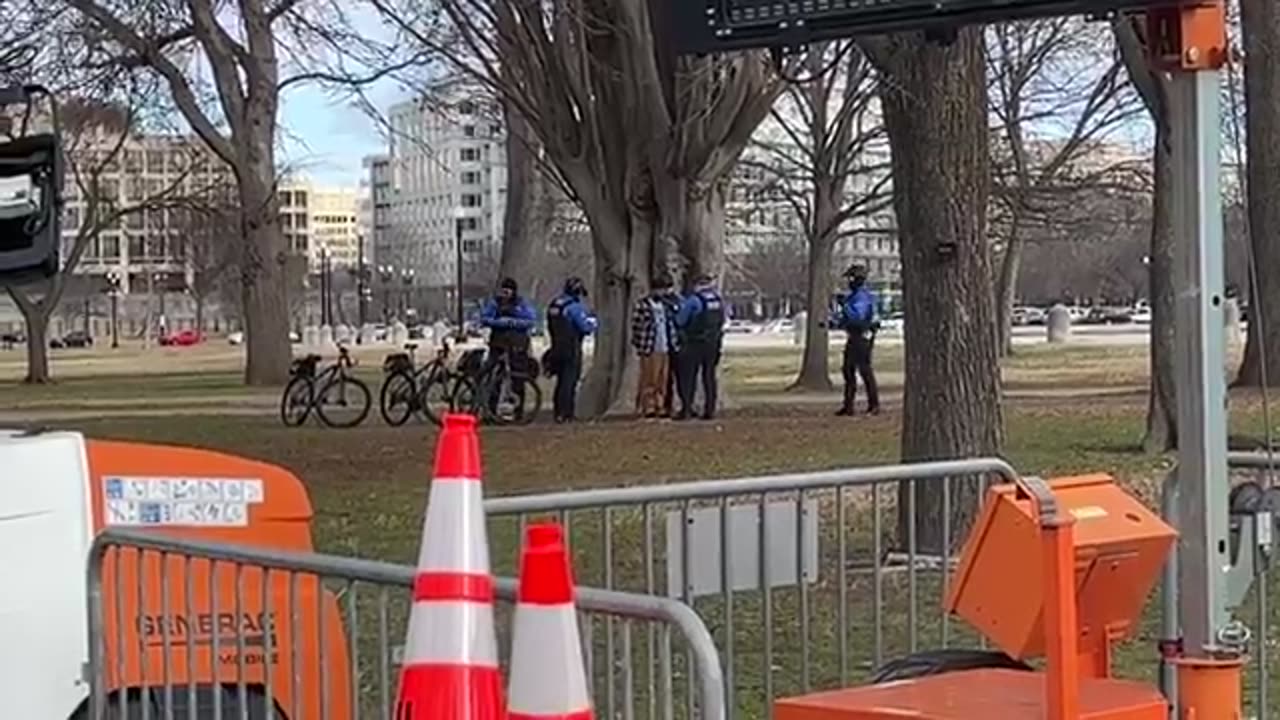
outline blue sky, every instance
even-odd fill
[[[361,164],[363,157],[384,151],[386,142],[379,124],[345,98],[333,96],[316,86],[300,86],[288,91],[282,99],[281,120],[282,160],[293,170],[323,185],[356,186],[364,176]],[[383,112],[401,96],[394,86],[374,88],[370,93],[371,98]]]

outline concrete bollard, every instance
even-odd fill
[[[1063,304],[1056,304],[1049,310],[1046,324],[1047,330],[1047,342],[1053,344],[1068,342],[1071,332],[1071,320],[1069,312]]]
[[[350,344],[353,340],[352,331],[350,327],[345,324],[339,324],[334,329],[334,336],[335,342],[342,344]]]
[[[309,325],[304,328],[303,335],[303,345],[309,348],[317,348],[320,344],[320,327],[313,325]]]
[[[320,327],[319,332],[319,347],[326,348],[334,343],[334,335],[332,326],[325,324]]]
[[[408,342],[408,330],[406,325],[402,322],[397,320],[392,327],[390,335],[392,343],[396,348],[401,347]]]
[[[808,316],[807,311],[800,311],[793,317],[793,345],[798,346],[802,346],[805,339]]]
[[[368,345],[375,342],[375,327],[370,323],[365,323],[359,330],[359,342],[363,345]]]

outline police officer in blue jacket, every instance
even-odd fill
[[[584,299],[588,294],[584,283],[579,277],[570,277],[564,284],[563,292],[551,301],[547,309],[547,326],[552,346],[545,355],[546,371],[557,378],[553,398],[554,419],[558,423],[572,422],[575,418],[576,393],[582,367],[582,344],[586,336],[594,334],[597,329],[598,321],[585,304]]]
[[[682,335],[682,346],[678,371],[677,385],[682,407],[675,419],[684,420],[691,416],[694,396],[698,379],[702,381],[705,404],[701,418],[709,420],[715,417],[718,390],[716,373],[721,358],[724,326],[727,316],[727,309],[710,276],[704,274],[695,279],[693,292],[684,298],[675,318]]]
[[[841,297],[831,320],[831,326],[845,331],[847,338],[843,356],[842,371],[844,382],[843,405],[836,415],[843,416],[854,415],[857,376],[861,376],[868,398],[867,414],[876,415],[880,410],[878,387],[872,365],[872,353],[875,336],[879,326],[876,316],[877,299],[874,293],[866,287],[868,272],[865,264],[855,263],[843,274],[848,283],[849,293]]]
[[[497,294],[487,300],[481,311],[481,324],[490,329],[489,342],[489,354],[482,372],[487,374],[505,355],[513,372],[512,387],[520,399],[522,413],[524,401],[524,379],[529,367],[528,357],[531,336],[537,317],[535,308],[519,294],[517,281],[508,277],[501,281]],[[496,393],[490,400],[490,409],[496,412],[498,398]]]

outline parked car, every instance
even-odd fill
[[[1132,312],[1131,317],[1132,322],[1140,324],[1150,324],[1152,321],[1152,312],[1150,307],[1138,307]]]
[[[85,348],[91,347],[93,343],[92,337],[87,333],[83,331],[74,331],[61,338],[55,338],[50,341],[50,346],[52,349]]]
[[[895,312],[889,314],[880,321],[880,328],[882,332],[901,332],[904,327],[905,314],[901,312]]]
[[[790,334],[794,332],[795,328],[795,323],[794,319],[786,318],[782,318],[773,321],[766,325],[764,332],[772,334]]]
[[[0,348],[9,349],[13,348],[15,345],[24,344],[26,341],[25,335],[21,332],[7,332],[0,335]]]
[[[744,320],[731,320],[724,326],[724,334],[755,334],[759,329],[754,323]]]
[[[241,331],[235,331],[227,335],[227,340],[229,344],[238,346],[245,342],[245,334]],[[294,331],[290,331],[288,336],[291,344],[297,344],[301,342],[301,338],[300,334]]]
[[[160,338],[159,343],[163,346],[171,346],[184,347],[196,345],[202,342],[202,338],[196,330],[187,329]]]

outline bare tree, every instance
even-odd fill
[[[181,240],[177,250],[178,258],[186,266],[190,279],[188,289],[195,305],[195,321],[197,331],[203,333],[205,325],[205,310],[209,299],[215,296],[230,279],[240,255],[240,226],[238,220],[241,213],[235,201],[235,188],[224,185],[208,187],[202,195],[192,197],[184,206],[170,210],[169,229],[176,231]]]
[[[27,383],[45,383],[51,380],[48,357],[48,327],[83,256],[105,230],[119,227],[125,217],[178,202],[184,187],[185,174],[178,176],[167,185],[148,195],[130,202],[122,202],[118,180],[105,176],[113,174],[150,98],[144,94],[131,94],[112,88],[107,96],[91,100],[75,99],[63,103],[59,115],[58,128],[62,135],[67,161],[69,187],[81,201],[77,215],[72,220],[74,235],[65,246],[62,265],[49,279],[22,285],[5,285],[5,289],[24,318],[27,330]]]
[[[1100,183],[1120,181],[1130,163],[1106,158],[1106,140],[1141,112],[1141,106],[1129,90],[1121,61],[1116,58],[1096,71],[1098,55],[1110,52],[1109,34],[1075,17],[993,25],[987,31],[988,62],[994,130],[993,196],[998,212],[994,224],[1002,237],[996,308],[1002,355],[1011,351],[1011,323],[1019,270],[1028,225],[1056,221],[1054,214],[1076,203],[1081,191]],[[1036,128],[1067,128],[1050,139],[1036,136]]]
[[[1248,223],[1253,259],[1251,303],[1245,355],[1235,384],[1252,387],[1280,384],[1280,283],[1274,271],[1280,261],[1280,202],[1275,202],[1274,191],[1280,181],[1280,6],[1267,0],[1240,0],[1240,24],[1245,55],[1244,74],[1246,117]]]
[[[760,189],[761,195],[782,197],[793,209],[802,226],[808,245],[805,346],[799,375],[792,388],[823,391],[831,389],[826,314],[832,291],[831,267],[835,245],[854,219],[883,211],[889,205],[889,162],[871,65],[851,41],[819,44],[810,49],[804,61],[808,81],[791,83],[754,140],[757,151],[745,161],[770,176]]]
[[[730,56],[676,57],[662,18],[644,0],[597,0],[532,3],[521,0],[447,0],[442,4],[456,31],[456,50],[418,32],[418,2],[369,0],[396,28],[422,45],[450,55],[462,72],[485,83],[523,117],[590,223],[595,259],[596,308],[603,322],[581,401],[583,414],[601,414],[622,396],[629,374],[628,314],[635,298],[645,293],[654,267],[673,263],[692,272],[722,273],[726,180],[755,127],[764,118],[781,88],[765,55],[753,52]]]
[[[1177,446],[1174,326],[1175,302],[1173,282],[1174,244],[1174,216],[1172,142],[1169,108],[1170,81],[1166,75],[1151,63],[1146,43],[1145,30],[1139,19],[1121,17],[1112,21],[1112,29],[1130,80],[1140,96],[1155,129],[1153,156],[1152,218],[1149,250],[1148,279],[1152,316],[1150,348],[1150,383],[1149,402],[1143,447],[1150,452],[1162,452]]]
[[[964,28],[949,38],[937,38],[919,31],[859,41],[882,73],[881,98],[892,155],[894,198],[902,256],[905,362],[902,456],[907,461],[999,454],[1003,438],[1000,378],[996,342],[990,249],[986,234],[990,160],[983,36],[980,28]],[[945,544],[943,519],[949,498],[955,536],[959,538],[977,506],[982,484],[975,477],[953,485],[948,499],[939,485],[904,484],[900,491],[899,533],[906,540],[915,521],[916,540],[920,548],[940,552]]]
[[[161,0],[142,4],[128,0],[59,0],[55,3],[35,2],[38,12],[48,6],[68,7],[75,12],[63,21],[82,30],[81,65],[103,71],[141,73],[161,80],[178,112],[214,154],[233,169],[243,242],[236,265],[239,270],[247,348],[245,378],[249,385],[277,384],[286,380],[290,354],[285,242],[280,228],[275,190],[278,116],[281,90],[303,83],[324,83],[355,89],[422,59],[411,54],[403,61],[396,59],[395,44],[378,44],[362,34],[340,0],[232,0],[223,4],[208,0]],[[212,89],[207,89],[198,69],[204,67],[212,77]]]
[[[803,299],[804,288],[797,284],[797,280],[805,275],[808,254],[803,238],[798,236],[790,238],[784,236],[755,240],[750,242],[744,253],[727,258],[728,270],[725,286],[728,291],[736,293],[744,290],[760,298],[765,298],[779,302],[790,302],[793,298],[798,305]]]

